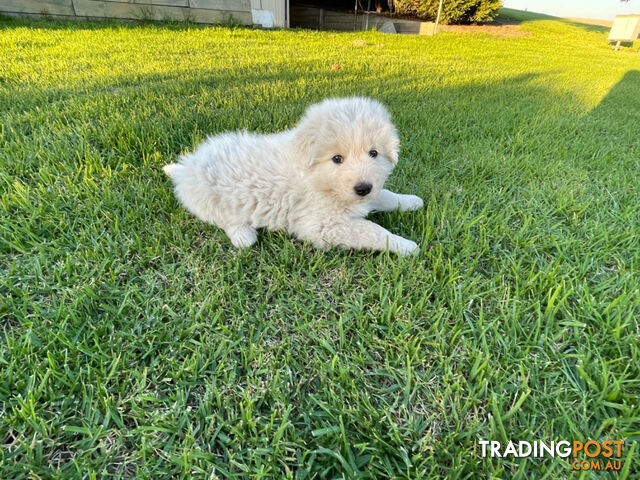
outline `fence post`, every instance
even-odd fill
[[[438,33],[438,27],[442,9],[443,4],[443,0],[440,0],[437,16],[435,25],[434,30],[434,35]]]

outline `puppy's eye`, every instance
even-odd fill
[[[335,155],[332,157],[332,161],[337,164],[339,164],[343,163],[343,157],[340,155]]]
[[[369,156],[373,158],[376,158],[378,155],[378,151],[374,149],[373,149],[369,151]]]

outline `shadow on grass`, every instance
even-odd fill
[[[608,32],[610,27],[599,25],[584,23],[560,17],[557,17],[540,13],[524,11],[504,8],[500,10],[499,16],[490,24],[497,25],[519,25],[539,21],[555,21],[575,27],[579,27],[590,32]]]
[[[638,93],[640,89],[640,70],[629,70],[624,75],[610,90],[597,106],[587,115],[580,120],[581,129],[584,133],[586,141],[592,143],[599,142],[598,149],[607,149],[610,157],[615,154],[623,155],[627,157],[640,157],[640,149],[638,145],[638,131],[640,124],[640,97]],[[628,155],[635,151],[637,155]]]
[[[615,120],[617,127],[621,130],[630,130],[637,133],[640,122],[640,95],[637,94],[640,90],[640,70],[629,70],[624,75],[611,89],[594,110],[589,114],[595,118],[603,121],[608,120]],[[623,104],[626,108],[618,108]]]
[[[293,69],[274,72],[210,70],[188,80],[184,80],[181,73],[120,77],[72,88],[50,88],[46,90],[11,88],[0,94],[0,110],[25,112],[43,105],[65,118],[102,156],[125,162],[136,161],[154,151],[160,151],[164,157],[171,157],[201,141],[205,136],[229,130],[243,129],[265,133],[277,132],[294,126],[308,106],[328,96],[362,95],[375,97],[387,104],[404,139],[407,154],[417,157],[431,145],[459,144],[471,130],[478,141],[490,135],[499,146],[505,137],[515,135],[528,118],[544,116],[545,108],[551,104],[566,102],[566,110],[571,110],[571,100],[557,96],[544,87],[531,83],[540,76],[536,73],[522,74],[495,82],[474,83],[451,88],[428,88],[418,92],[407,84],[404,74],[388,74],[383,77],[368,75],[333,73],[315,68],[311,62]],[[42,124],[19,114],[11,132],[28,135],[43,128]],[[260,93],[277,82],[288,84],[291,88],[284,88],[276,95],[265,96]],[[236,105],[232,109],[226,105],[231,97]],[[137,142],[130,142],[136,136],[141,139]],[[304,91],[297,89],[296,85],[304,86]],[[520,98],[517,104],[511,98]]]

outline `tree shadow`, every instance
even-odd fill
[[[544,87],[532,85],[539,73],[524,74],[489,83],[473,83],[452,88],[429,88],[419,93],[420,101],[416,100],[417,93],[407,82],[403,74],[388,72],[383,76],[362,71],[355,75],[334,73],[320,67],[313,61],[296,68],[265,72],[250,68],[236,70],[210,69],[185,80],[180,73],[117,76],[96,80],[93,84],[86,82],[79,86],[38,89],[17,85],[0,92],[0,111],[28,112],[46,105],[46,109],[69,115],[69,103],[82,107],[80,116],[68,118],[71,124],[78,124],[78,131],[85,131],[88,142],[104,154],[117,154],[122,157],[140,158],[150,152],[144,142],[123,146],[121,138],[127,136],[122,128],[116,128],[109,119],[117,118],[131,132],[140,131],[147,139],[154,131],[158,138],[152,142],[154,149],[160,148],[163,156],[175,156],[182,150],[202,140],[204,136],[222,131],[243,129],[270,134],[294,126],[307,106],[328,96],[364,95],[378,98],[388,105],[400,129],[414,140],[437,141],[433,136],[456,137],[462,128],[481,131],[498,139],[503,130],[514,132],[526,111],[507,100],[516,96],[528,103],[532,115],[542,112],[546,104],[555,101]],[[251,92],[267,89],[275,83],[307,86],[303,94],[284,88],[279,95],[263,98]],[[234,98],[240,112],[231,112],[224,105],[224,98]],[[132,105],[142,106],[154,115],[142,116]],[[24,124],[22,131],[38,129],[38,125]],[[489,125],[483,119],[487,113],[495,117]],[[190,105],[189,98],[200,98]],[[21,130],[18,125],[14,125],[15,132]]]
[[[640,157],[640,148],[638,144],[640,117],[640,70],[629,70],[623,76],[592,111],[580,120],[580,127],[586,134],[585,139],[594,151],[603,153],[603,162],[614,161],[616,157],[628,157],[630,153],[635,152],[635,158]]]
[[[584,23],[560,17],[557,17],[540,13],[512,9],[502,8],[498,16],[495,20],[489,24],[494,25],[520,25],[540,21],[556,21],[568,25],[581,28],[587,31],[604,33],[609,31],[610,27]]]

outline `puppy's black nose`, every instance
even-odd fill
[[[354,189],[358,196],[365,196],[369,194],[371,192],[372,188],[372,184],[370,183],[366,183],[362,182],[364,183],[359,183],[355,185]]]

